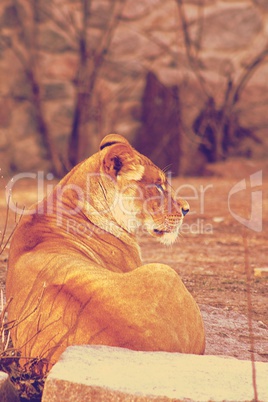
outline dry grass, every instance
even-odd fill
[[[7,373],[9,375],[10,379],[22,401],[41,401],[44,384],[48,371],[48,362],[44,359],[34,359],[21,356],[21,352],[13,347],[10,334],[15,325],[19,325],[19,323],[9,322],[7,315],[7,307],[11,300],[10,300],[5,303],[4,293],[3,289],[0,289],[0,309],[1,313],[0,318],[0,370]],[[5,221],[0,241],[0,255],[3,253],[9,243],[10,239],[20,220],[20,217],[15,217],[15,222],[10,234],[7,236],[7,231],[9,220],[9,201],[7,205]]]
[[[1,305],[0,307],[2,312],[0,318],[1,327],[0,330],[0,369],[8,374],[12,383],[17,391],[22,401],[26,400],[35,401],[41,401],[44,384],[48,371],[48,362],[44,359],[33,359],[22,356],[20,351],[14,348],[11,341],[10,332],[16,324],[12,322],[8,322],[7,314],[6,312],[8,303],[4,306],[4,297],[3,290],[1,290],[0,297],[1,301]]]

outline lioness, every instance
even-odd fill
[[[11,243],[6,287],[7,299],[11,300],[8,306],[8,320],[15,323],[11,334],[14,347],[21,350],[23,356],[46,358],[53,364],[68,345],[79,344],[96,344],[116,346],[145,351],[164,351],[203,354],[205,345],[203,321],[197,305],[176,272],[167,265],[156,263],[142,265],[139,248],[135,239],[135,231],[141,226],[162,243],[171,244],[177,237],[184,216],[189,210],[188,202],[181,200],[175,201],[164,173],[147,158],[133,149],[126,139],[119,135],[111,134],[102,139],[99,152],[82,162],[69,172],[43,201],[31,207],[30,214],[22,218],[15,232]]]

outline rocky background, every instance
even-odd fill
[[[206,162],[212,162],[232,156],[264,158],[268,150],[267,128],[268,124],[268,0],[99,0],[1,0],[0,7],[0,166],[3,174],[41,170],[60,176],[80,160],[95,152],[102,137],[109,132],[122,133],[141,150],[163,167],[170,163],[175,174],[200,174]]]

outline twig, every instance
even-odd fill
[[[249,261],[249,255],[248,242],[247,233],[245,230],[243,233],[244,254],[245,262],[246,281],[247,285],[247,307],[248,313],[247,313],[249,333],[250,345],[250,349],[252,368],[252,378],[254,393],[254,401],[257,402],[258,398],[256,378],[256,369],[254,351],[255,351],[254,338],[252,320],[252,308],[251,285],[251,273]]]
[[[59,11],[59,4],[56,4],[55,0],[51,0],[49,3],[43,2],[38,4],[39,10],[43,12],[43,14],[59,28],[64,36],[69,38],[68,39],[72,44],[72,46],[77,47],[77,42],[76,40],[78,36],[79,29],[75,21],[74,14],[70,11],[65,11],[62,7]],[[60,16],[58,15],[60,10]]]
[[[1,239],[0,242],[0,248],[1,246],[0,255],[3,251],[3,250],[2,246],[6,232],[7,228],[9,213],[9,207],[11,195],[9,195],[8,198],[8,200],[6,208],[6,213],[4,226]]]
[[[179,14],[182,25],[183,34],[186,53],[190,66],[195,74],[203,91],[207,98],[211,96],[208,91],[206,86],[206,82],[200,72],[199,61],[197,56],[197,52],[193,54],[194,43],[190,36],[188,28],[188,23],[187,18],[184,11],[184,4],[183,0],[175,0],[178,6]],[[198,51],[200,48],[200,42],[197,43]],[[201,21],[199,24],[199,31],[201,31]],[[199,15],[201,13],[199,8]]]
[[[9,300],[5,305],[4,302],[4,293],[2,289],[1,290],[1,311],[0,320],[1,328],[0,326],[1,346],[1,352],[0,356],[1,358],[1,354],[7,350],[10,340],[10,331],[8,327],[7,328],[6,318],[6,314],[8,306],[9,305],[11,300]]]
[[[233,94],[232,101],[233,105],[239,101],[242,90],[244,89],[247,83],[268,54],[268,44],[254,59],[246,68],[246,70],[241,76],[237,83],[236,88]]]
[[[7,232],[8,221],[9,217],[9,207],[10,203],[11,195],[8,196],[6,215],[4,226],[1,239],[0,242],[0,255],[2,254],[10,240],[20,221],[23,215],[23,210],[17,221],[17,211],[15,214],[15,225],[6,240],[5,241],[5,236]]]
[[[17,221],[15,221],[15,225],[12,230],[8,237],[7,238],[5,242],[4,241],[5,234],[6,234],[8,219],[6,221],[3,231],[2,240],[0,244],[0,255],[1,255],[7,246],[15,231],[23,215],[23,211],[22,213]],[[3,241],[4,243],[3,245]],[[24,208],[23,209],[24,211]]]
[[[12,324],[11,328],[10,326],[9,329],[9,330],[14,328],[18,326],[19,325],[33,314],[36,312],[42,301],[43,296],[46,288],[46,284],[44,281],[41,293],[42,294],[38,297],[36,306],[28,313],[23,317],[19,320],[12,321],[6,324],[8,325]],[[10,303],[12,300],[9,301],[9,302]]]

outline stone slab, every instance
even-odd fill
[[[0,401],[3,402],[19,402],[19,398],[14,388],[11,383],[7,374],[3,372],[0,372]]]
[[[182,401],[250,401],[254,399],[254,391],[252,383],[252,362],[227,357],[187,355],[175,353],[155,352],[139,352],[125,349],[102,346],[71,346],[64,352],[59,362],[53,367],[46,380],[42,402],[63,401],[68,402],[101,401],[105,402],[122,401],[133,401],[137,402],[154,401],[162,402],[167,401],[177,402]],[[258,401],[268,401],[268,363],[255,362],[257,385]]]

